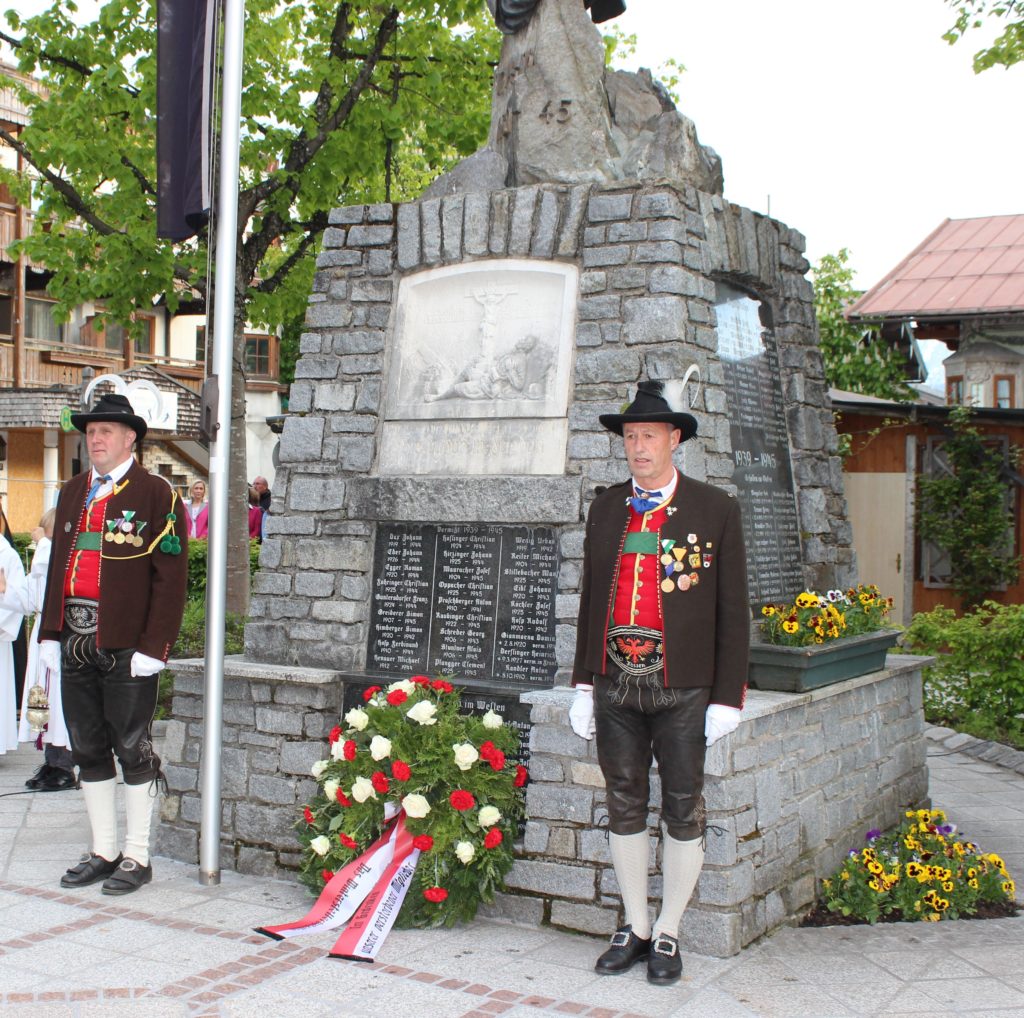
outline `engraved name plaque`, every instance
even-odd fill
[[[791,599],[804,588],[798,516],[793,482],[787,430],[783,407],[777,348],[768,305],[720,282],[716,301],[718,352],[724,371],[724,391],[726,395],[735,468],[733,476],[742,510],[750,597],[757,604]]]
[[[376,535],[367,671],[406,676],[417,673],[450,675],[457,679],[482,679],[519,688],[550,686],[555,676],[555,598],[559,563],[557,534],[552,528],[473,525],[380,524]]]

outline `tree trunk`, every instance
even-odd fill
[[[228,493],[229,505],[226,610],[244,617],[248,614],[250,593],[248,517],[248,488],[245,415],[245,308],[243,300],[236,303],[233,335],[230,458],[228,469]]]

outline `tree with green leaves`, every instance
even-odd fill
[[[1024,0],[946,0],[956,13],[956,22],[943,36],[952,45],[964,38],[969,31],[979,29],[995,21],[1001,23],[1002,29],[994,41],[974,54],[973,69],[978,73],[998,65],[1008,68],[1024,59]]]
[[[244,322],[271,330],[300,320],[311,285],[319,239],[331,207],[415,197],[428,182],[485,140],[489,122],[491,76],[500,38],[480,0],[409,0],[401,5],[371,0],[246,0],[236,272],[232,425],[229,485],[241,510],[246,483],[244,425]],[[34,196],[37,228],[21,245],[25,254],[52,273],[48,288],[64,317],[80,302],[102,300],[107,319],[132,327],[133,313],[159,303],[173,312],[203,313],[213,288],[207,272],[210,231],[181,244],[155,237],[155,1],[109,0],[91,23],[77,23],[74,0],[55,0],[49,9],[30,19],[8,10],[9,33],[0,33],[17,55],[18,67],[45,86],[41,94],[12,82],[31,111],[31,123],[18,135],[0,128],[0,135],[33,170],[20,179],[8,172],[3,179],[23,204]],[[229,608],[244,613],[248,603],[248,552],[244,513],[233,514],[229,555]]]
[[[843,313],[860,295],[853,285],[853,270],[848,266],[849,252],[845,247],[836,254],[826,254],[812,270],[815,308],[826,377],[830,386],[879,398],[903,401],[913,398],[914,392],[906,380],[903,363],[898,352],[882,340],[877,331],[847,321]]]
[[[948,436],[942,448],[949,470],[919,479],[919,533],[924,540],[932,542],[949,555],[951,566],[951,587],[967,609],[979,605],[988,594],[1005,584],[1016,582],[1020,561],[1013,553],[1012,519],[1004,453],[972,423],[973,409],[966,406],[955,406],[950,411]],[[1019,457],[1020,449],[1012,452]]]

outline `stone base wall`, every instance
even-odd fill
[[[928,795],[921,688],[922,658],[889,656],[886,670],[804,694],[749,692],[741,727],[707,752],[705,797],[708,809],[707,856],[697,891],[684,918],[682,936],[688,950],[724,957],[805,911],[815,899],[817,880],[834,870],[849,849],[862,845],[867,829],[895,826],[904,808],[922,806]],[[222,782],[221,867],[242,872],[286,876],[301,863],[293,826],[315,789],[309,767],[327,755],[328,731],[338,722],[344,687],[336,671],[261,665],[230,657],[225,665]],[[532,706],[530,781],[527,791],[527,824],[507,889],[485,913],[604,936],[621,923],[621,905],[604,829],[607,815],[595,744],[575,737],[567,723],[572,690],[560,688],[523,695]],[[173,662],[176,679],[173,711],[164,746],[169,792],[162,804],[156,851],[182,861],[198,862],[203,661]],[[652,837],[651,897],[660,896],[660,841]],[[660,791],[656,770],[652,775],[651,833],[657,835]]]
[[[705,865],[683,922],[682,940],[687,950],[726,958],[776,927],[799,918],[815,900],[818,880],[833,871],[851,848],[863,846],[866,830],[895,826],[905,808],[918,808],[926,801],[928,788],[922,702],[921,658],[889,656],[886,670],[803,694],[749,692],[740,728],[707,751],[705,796],[709,816]],[[568,709],[574,694],[566,688],[524,695],[533,705],[526,835],[495,912],[594,934],[608,934],[624,921],[604,826],[607,822],[604,787],[594,743],[577,738],[568,726]],[[655,904],[660,895],[659,787],[656,770],[652,773],[650,894]]]

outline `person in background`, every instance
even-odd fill
[[[262,540],[262,527],[264,512],[260,505],[260,496],[255,486],[250,486],[248,490],[248,529],[250,539]]]
[[[267,481],[265,477],[257,476],[252,483],[252,487],[257,492],[258,498],[258,503],[263,512],[268,512],[270,508],[272,494]]]
[[[24,615],[20,627],[13,639],[11,645],[13,660],[15,691],[15,703],[21,702],[27,669],[28,645]],[[13,548],[14,544],[13,535],[5,513],[0,507],[0,533]]]
[[[35,616],[34,626],[29,640],[26,679],[21,700],[21,717],[18,732],[19,742],[34,741],[44,752],[44,762],[25,784],[29,789],[46,792],[67,790],[77,787],[69,737],[64,719],[60,690],[60,667],[52,670],[41,665],[37,639],[49,562],[55,515],[55,508],[45,512],[31,536],[36,547],[25,585],[0,582],[0,609],[8,609]],[[46,689],[49,712],[45,729],[37,735],[32,732],[28,719],[29,692],[35,685]]]
[[[17,725],[13,643],[21,632],[24,621],[24,612],[21,608],[21,603],[27,596],[27,583],[21,559],[7,538],[0,535],[0,592],[5,592],[9,587],[12,592],[11,602],[15,607],[2,607],[3,595],[0,594],[0,754],[17,748]]]
[[[208,504],[206,500],[206,482],[200,479],[193,482],[190,489],[190,499],[185,505],[187,512],[190,538],[206,538],[208,534]]]

